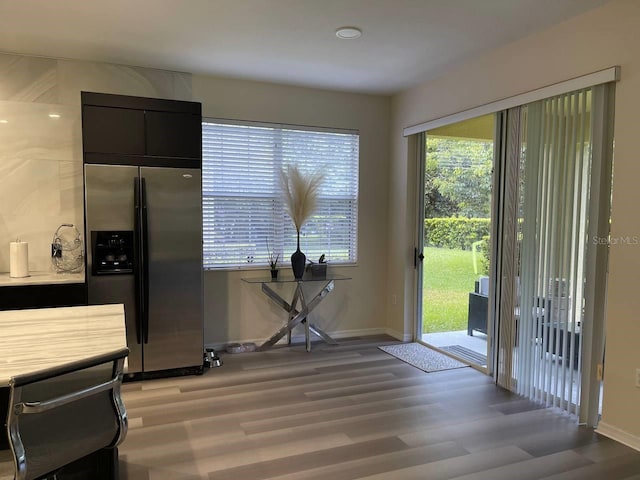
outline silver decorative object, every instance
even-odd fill
[[[81,272],[84,266],[84,254],[82,237],[79,230],[72,224],[61,224],[54,234],[51,248],[51,256],[53,265],[58,273],[77,273]]]

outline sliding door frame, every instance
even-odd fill
[[[506,208],[505,201],[507,189],[506,176],[508,158],[506,149],[507,129],[507,111],[495,112],[495,132],[494,159],[492,213],[490,280],[494,280],[490,282],[489,323],[488,327],[491,334],[488,339],[491,343],[490,353],[491,359],[489,371],[498,384],[499,364],[500,359],[499,354],[501,342],[499,325],[500,307],[500,293],[503,288],[503,273],[502,256],[503,242],[498,240],[502,238],[505,227],[504,214]]]
[[[500,240],[505,229],[506,188],[505,179],[508,157],[506,150],[507,120],[507,110],[547,98],[584,88],[600,86],[601,94],[594,96],[594,102],[599,102],[606,116],[596,120],[593,129],[594,137],[603,139],[593,145],[593,162],[598,162],[599,174],[591,180],[591,207],[597,204],[596,218],[590,220],[588,230],[590,240],[608,238],[609,232],[613,147],[613,112],[615,84],[620,78],[620,67],[616,66],[596,72],[416,125],[404,128],[403,135],[409,138],[411,156],[415,155],[418,173],[416,182],[417,204],[416,212],[417,224],[415,244],[415,300],[414,340],[422,341],[422,283],[424,272],[420,256],[424,247],[424,180],[426,131],[492,113],[496,115],[493,182],[491,259],[490,274],[493,278],[491,282],[489,309],[488,339],[491,343],[486,370],[498,381],[499,362],[505,362],[500,356],[500,343],[506,340],[499,337],[500,308],[499,301],[501,293],[504,289],[502,257],[504,247]],[[593,249],[587,260],[587,273],[586,291],[585,318],[591,327],[589,332],[584,332],[582,358],[590,360],[583,364],[581,383],[581,409],[579,413],[579,421],[590,426],[597,425],[601,375],[604,357],[604,334],[606,291],[608,267],[608,245],[604,242]],[[508,376],[512,377],[510,365]]]
[[[620,80],[620,66],[614,66],[534,90],[509,97],[473,108],[404,128],[402,133],[405,137],[462,121],[497,112],[505,111],[510,108],[522,106],[537,101],[578,90]]]
[[[425,210],[424,199],[425,179],[426,157],[426,132],[420,132],[414,136],[416,143],[415,151],[417,168],[416,175],[416,191],[417,195],[416,214],[418,228],[415,233],[414,265],[415,269],[415,298],[414,341],[424,343],[422,339],[423,333],[423,304],[424,264],[423,260],[424,244],[424,220]]]
[[[414,341],[427,345],[423,338],[423,301],[424,268],[423,255],[424,250],[425,208],[424,202],[425,188],[426,150],[427,132],[420,132],[410,137],[410,141],[416,141],[415,149],[417,170],[416,175],[416,223],[418,227],[415,232],[414,249],[415,284],[414,295],[415,314],[414,323]],[[499,258],[496,254],[496,234],[497,228],[496,213],[499,208],[498,204],[500,195],[496,194],[496,183],[499,178],[499,166],[501,153],[498,147],[498,139],[502,140],[503,112],[495,112],[495,116],[493,146],[494,144],[493,165],[491,177],[492,187],[491,212],[491,234],[489,278],[495,278],[496,270],[495,259]],[[496,351],[493,336],[497,330],[496,315],[496,292],[493,281],[489,281],[489,287],[487,321],[487,366],[470,364],[470,366],[492,377],[496,363]],[[449,352],[444,351],[433,345],[428,344],[429,347],[442,353],[451,356]]]

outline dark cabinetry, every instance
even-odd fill
[[[194,158],[201,158],[201,116],[184,113],[149,111],[145,113],[146,131],[146,155]]]
[[[145,157],[161,157],[196,160],[200,163],[201,153],[201,104],[194,102],[190,102],[82,92],[83,140],[83,149],[86,163],[133,163],[115,160],[113,156],[106,162],[104,155],[119,155]],[[140,164],[146,163],[141,160]]]
[[[14,286],[6,286],[0,287],[0,310],[11,310],[35,308],[65,307],[70,306],[80,306],[87,305],[87,291],[85,283],[72,284],[58,284],[36,285]]]
[[[10,389],[7,387],[0,387],[0,423],[4,428],[6,425],[6,413],[3,412],[8,412],[9,401],[10,395]],[[6,430],[3,428],[0,434],[0,459],[2,456],[2,450],[9,450],[10,446],[9,440],[6,433]]]
[[[135,110],[122,108],[87,106],[83,106],[83,142],[85,151],[101,153],[115,153],[133,155],[145,155],[145,114],[143,110]]]

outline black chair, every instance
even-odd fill
[[[120,396],[124,362],[129,350],[125,348],[115,352],[32,374],[23,375],[14,377],[10,385],[7,418],[7,439],[11,450],[0,451],[0,479],[32,480],[53,474],[63,467],[104,449],[109,449],[108,456],[115,463],[101,472],[94,472],[82,478],[117,478],[117,445],[123,441],[127,431],[126,411]]]

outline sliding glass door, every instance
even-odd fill
[[[612,166],[613,83],[578,90],[488,115],[432,129],[420,135],[421,181],[420,230],[416,255],[418,295],[417,339],[475,366],[488,368],[500,385],[543,404],[563,409],[589,424],[596,424],[599,395],[598,375],[604,354],[604,319]]]
[[[488,349],[490,344],[489,303],[491,283],[490,272],[492,192],[493,182],[495,115],[487,115],[429,131],[423,137],[422,232],[420,252],[423,256],[422,267],[419,271],[419,298],[421,313],[418,323],[419,339],[431,346],[478,367],[487,367]]]

